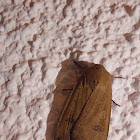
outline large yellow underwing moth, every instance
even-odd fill
[[[55,140],[107,140],[108,133],[109,129],[110,115],[111,111],[112,93],[111,80],[111,76],[102,65],[96,64],[92,67],[87,69],[83,75],[80,78],[77,84],[73,90],[67,102],[59,120],[58,123],[56,131]]]

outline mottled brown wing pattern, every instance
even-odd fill
[[[57,127],[55,139],[58,140],[106,140],[108,135],[111,107],[112,96],[111,81],[111,77],[110,75],[105,69],[102,65],[94,65],[94,66],[90,68],[82,75],[73,91],[70,96],[59,120]]]

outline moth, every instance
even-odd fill
[[[107,140],[109,128],[111,109],[112,97],[111,76],[102,65],[96,64],[92,67],[88,68],[85,72],[80,78],[77,84],[70,95],[70,96],[66,104],[58,122],[56,130],[55,140]]]

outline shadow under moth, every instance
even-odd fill
[[[111,76],[102,65],[96,64],[92,67],[87,69],[83,75],[80,78],[77,84],[73,90],[67,102],[59,120],[57,126],[56,131],[55,140],[107,140],[107,139],[109,128],[111,109],[112,97]]]

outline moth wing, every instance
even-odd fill
[[[56,140],[106,140],[107,138],[109,127],[110,116],[111,108],[112,93],[111,84],[111,79],[110,74],[106,71],[104,67],[100,65],[95,65],[94,67],[90,68],[86,72],[80,79],[78,83],[75,88],[71,94],[62,114],[58,123],[57,129],[56,132]]]
[[[110,119],[111,107],[112,95],[111,86],[108,82],[108,85],[106,85],[106,90],[105,88],[101,88],[101,86],[99,83],[96,89],[91,95],[79,117],[73,126],[71,130],[71,139],[76,140],[107,140],[107,139],[109,128]]]
[[[86,101],[87,101],[87,99],[90,95],[91,92],[92,94],[92,90],[85,86],[87,85],[86,82],[86,77],[84,76],[82,76],[79,80],[78,84],[76,86],[72,92],[69,98],[61,116],[58,123],[56,133],[56,139],[58,139],[58,138],[62,140],[70,140],[70,132],[73,125],[79,116],[83,107],[84,106]],[[88,93],[87,92],[88,89]],[[87,94],[85,94],[86,92]]]

